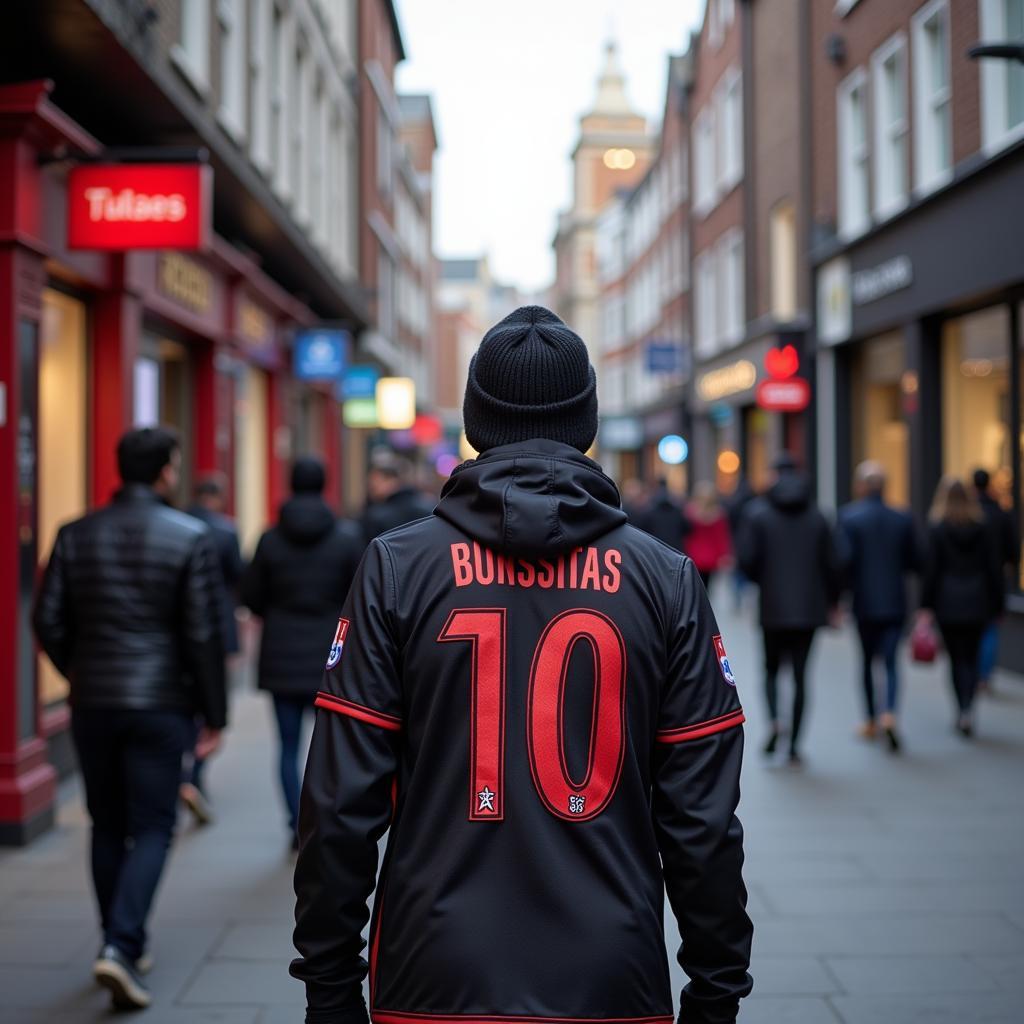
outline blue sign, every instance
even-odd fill
[[[299,332],[296,337],[294,348],[294,374],[297,379],[308,381],[335,381],[340,379],[345,371],[350,334],[346,331],[334,329],[312,329]]]
[[[342,400],[371,398],[375,398],[376,392],[376,386],[380,373],[377,367],[370,365],[357,365],[347,368],[339,387]]]
[[[678,342],[654,339],[648,342],[646,348],[646,370],[652,374],[677,374],[683,372],[682,346]]]

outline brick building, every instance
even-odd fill
[[[883,5],[865,2],[812,7],[810,49],[813,107],[813,266],[817,305],[820,489],[828,502],[848,499],[854,466],[865,457],[880,460],[888,471],[890,498],[924,517],[941,474],[968,477],[975,467],[988,468],[1005,506],[1021,514],[1021,318],[1024,295],[1024,253],[1020,197],[1024,189],[1024,65],[1001,59],[972,60],[966,51],[977,42],[1019,42],[1024,38],[1024,5],[1018,0],[909,0]],[[1024,643],[1006,644],[1006,657],[1019,667],[1024,661]],[[1024,612],[1024,599],[1014,593],[1009,602],[1014,613]],[[1010,616],[1014,635],[1020,630],[1019,614]]]

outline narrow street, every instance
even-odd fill
[[[967,744],[952,733],[950,703],[942,667],[909,670],[904,705],[906,753],[897,759],[853,738],[858,712],[854,642],[849,630],[823,636],[813,657],[814,677],[803,772],[766,765],[758,749],[763,732],[756,636],[748,618],[724,613],[721,622],[748,712],[748,750],[742,814],[747,831],[750,907],[755,923],[755,993],[740,1013],[744,1024],[898,1024],[1014,1024],[1024,995],[1024,787],[1020,786],[1024,740],[1024,681],[1003,675],[981,708],[977,741]],[[210,770],[219,821],[207,831],[184,828],[159,898],[153,927],[154,1007],[143,1016],[148,1024],[291,1024],[302,1021],[302,989],[286,975],[291,952],[291,866],[275,784],[269,712],[261,696],[247,692],[236,697],[228,747]],[[76,783],[66,784],[56,829],[26,849],[0,853],[0,989],[4,1024],[83,1024],[108,1018],[106,996],[92,987],[88,969],[97,941],[85,864],[87,831]]]

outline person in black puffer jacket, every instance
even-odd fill
[[[956,727],[967,738],[973,733],[972,710],[978,679],[979,650],[984,630],[1003,611],[1004,581],[998,546],[978,503],[960,480],[946,476],[939,483],[929,518],[925,571],[923,575],[920,618],[937,620],[950,661],[951,679],[958,712]]]
[[[765,748],[766,755],[774,754],[780,733],[777,678],[783,661],[790,661],[794,679],[794,696],[789,747],[790,763],[800,765],[798,746],[805,701],[805,674],[815,631],[828,622],[830,611],[837,605],[841,584],[840,558],[830,524],[811,497],[810,482],[789,453],[782,453],[773,465],[777,477],[766,496],[752,500],[743,516],[736,551],[741,569],[760,587],[760,617],[764,641],[766,697],[773,724]]]
[[[300,787],[299,745],[303,714],[312,708],[341,609],[360,560],[362,545],[358,530],[351,523],[339,521],[321,496],[325,483],[324,465],[314,458],[300,458],[293,466],[291,480],[293,495],[280,509],[278,524],[264,533],[241,583],[241,602],[264,620],[258,671],[258,686],[272,694],[280,741],[280,776],[292,834],[296,830]]]
[[[192,748],[200,758],[213,753],[227,720],[220,610],[220,570],[208,526],[166,504],[178,485],[181,457],[177,435],[162,428],[145,428],[128,432],[119,443],[116,455],[123,486],[108,505],[60,528],[37,599],[33,623],[39,642],[57,669],[69,679],[72,729],[92,825],[92,872],[103,931],[103,947],[93,969],[97,981],[112,991],[116,1006],[144,1008],[152,999],[139,974],[139,962],[146,952],[146,922],[173,835],[183,754]],[[203,724],[197,739],[194,719]]]

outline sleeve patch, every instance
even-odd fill
[[[746,720],[741,706],[732,711],[712,719],[680,728],[659,730],[656,734],[656,742],[671,744],[688,741],[715,734],[740,725]]]
[[[375,710],[326,692],[319,691],[314,702],[316,707],[333,711],[390,731],[400,731],[402,726],[402,720],[396,716]]]
[[[736,679],[732,671],[728,658],[722,637],[719,633],[712,637],[718,663],[724,679],[727,684],[734,687],[736,686]]]
[[[337,666],[341,658],[345,640],[350,626],[350,621],[344,618],[340,618],[338,624],[330,650],[328,659],[326,665],[327,670],[330,670]]]

